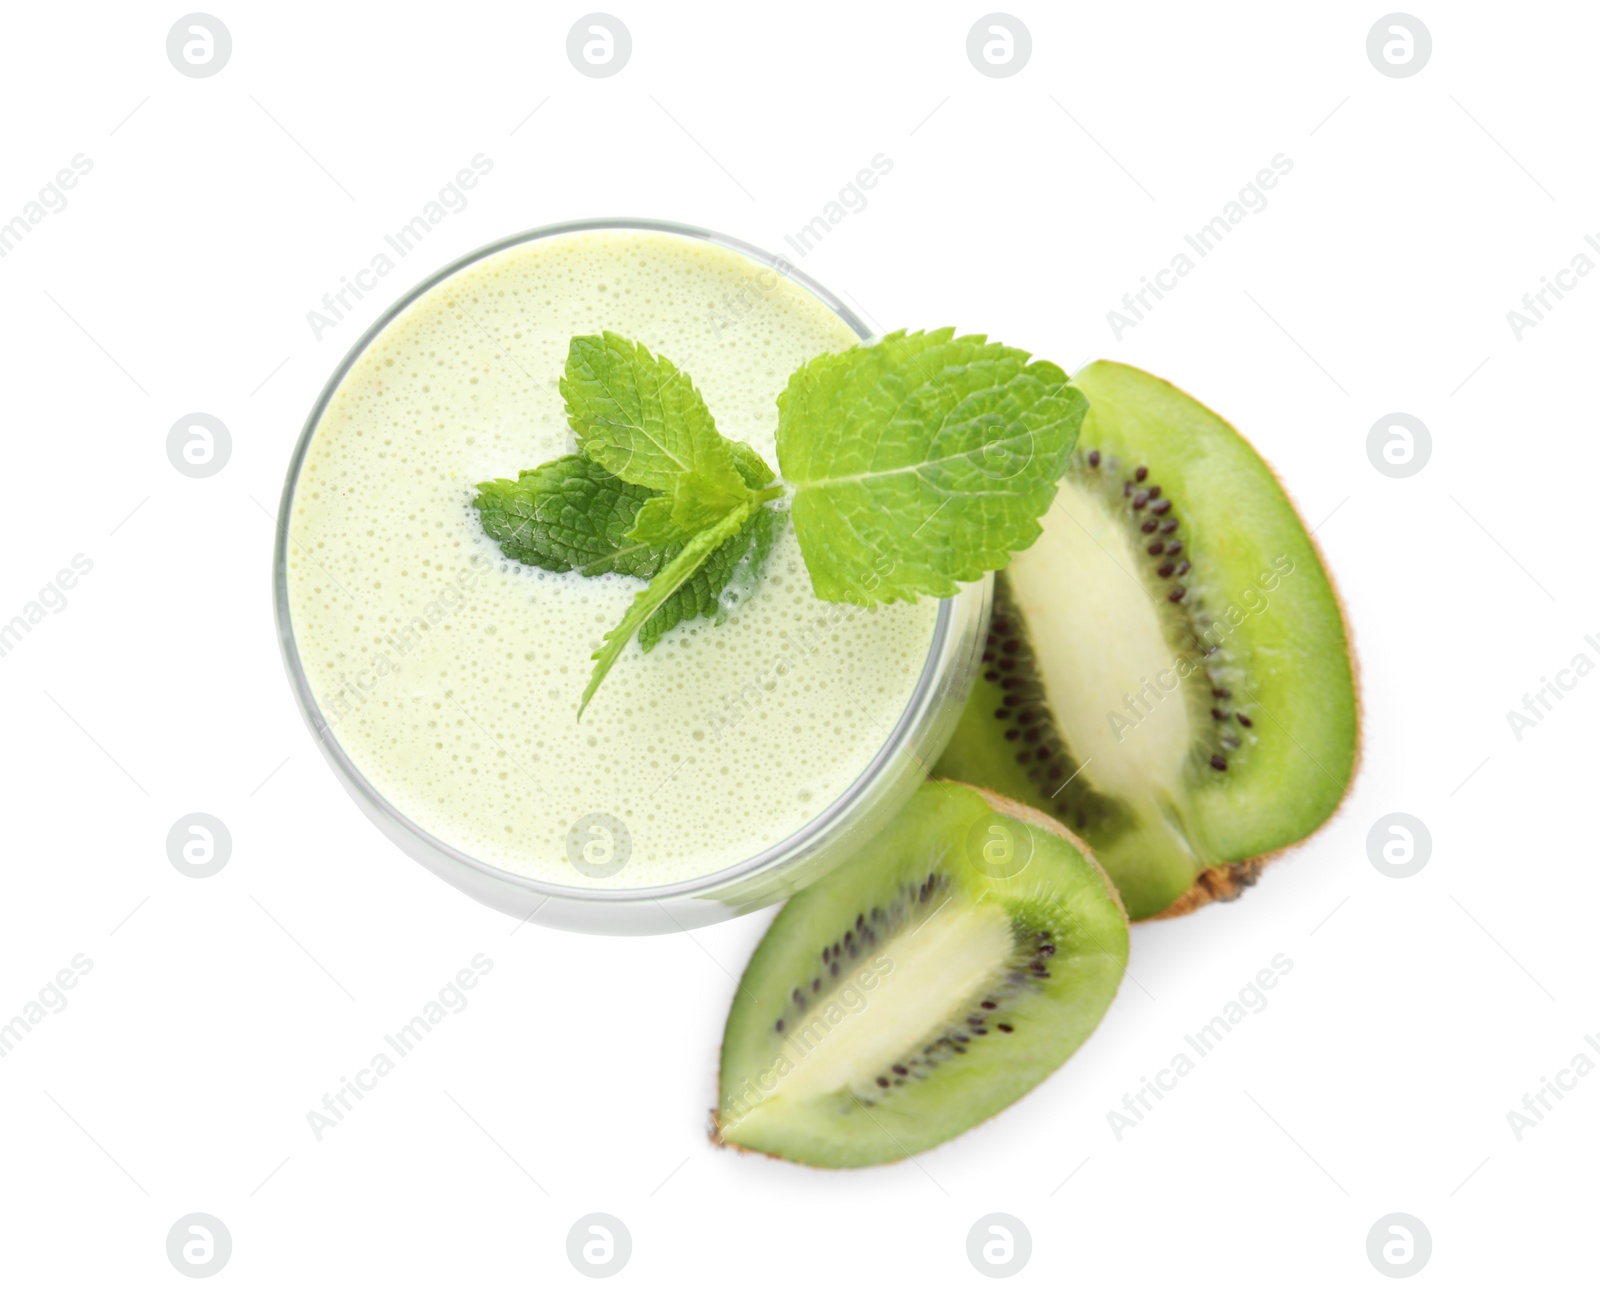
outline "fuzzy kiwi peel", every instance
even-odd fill
[[[1066,1061],[1096,1028],[1120,985],[1128,950],[1128,922],[1114,887],[1080,840],[1050,815],[975,787],[930,780],[860,854],[788,901],[763,938],[739,984],[725,1031],[713,1141],[817,1167],[845,1168],[887,1163],[922,1152],[977,1125],[1020,1098]]]
[[[1360,743],[1354,664],[1340,604],[1310,535],[1270,469],[1231,425],[1175,387],[1135,368],[1100,360],[1075,376],[1091,409],[1041,537],[1000,576],[982,675],[935,774],[982,784],[1062,819],[1090,843],[1135,919],[1182,914],[1213,900],[1235,898],[1276,854],[1314,832],[1338,807],[1353,777]]]

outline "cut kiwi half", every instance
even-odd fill
[[[1073,378],[1092,406],[1039,541],[1015,557],[999,580],[981,678],[935,774],[980,784],[1056,816],[1086,839],[1115,882],[1132,919],[1180,914],[1214,899],[1238,896],[1273,854],[1313,833],[1339,805],[1353,776],[1360,736],[1354,670],[1341,606],[1310,535],[1269,467],[1228,423],[1172,385],[1136,368],[1100,360]]]
[[[1128,923],[1113,885],[1082,844],[1055,818],[973,787],[931,780],[857,856],[788,901],[755,951],[735,995],[724,1037],[714,1139],[720,1143],[818,1167],[857,1167],[895,1161],[928,1149],[977,1125],[1027,1093],[1075,1052],[1098,1024],[1119,987],[1127,957]]]

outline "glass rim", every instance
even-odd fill
[[[293,501],[309,446],[336,391],[372,343],[403,311],[462,269],[515,246],[565,234],[615,230],[667,233],[728,248],[784,276],[814,295],[865,341],[876,334],[838,297],[788,261],[740,239],[684,223],[646,218],[598,217],[543,225],[495,240],[461,256],[424,278],[387,308],[352,345],[323,386],[303,426],[289,462],[276,520],[273,559],[274,617],[280,648],[299,710],[326,757],[369,816],[375,812],[419,846],[475,874],[491,886],[509,885],[531,897],[581,904],[621,906],[718,896],[718,890],[781,869],[786,860],[801,860],[818,842],[849,827],[849,813],[879,782],[892,774],[895,756],[935,702],[951,651],[954,607],[965,591],[940,600],[932,637],[918,680],[894,728],[866,766],[822,812],[772,845],[734,865],[669,884],[627,888],[594,888],[557,884],[490,864],[437,837],[405,814],[367,778],[340,741],[317,701],[301,660],[289,604],[287,561]]]

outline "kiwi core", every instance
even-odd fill
[[[868,1103],[880,1093],[878,1080],[900,1061],[917,1054],[975,1008],[988,990],[1003,979],[1016,955],[1011,920],[1000,903],[982,903],[952,894],[920,924],[909,924],[885,945],[872,964],[883,965],[870,992],[850,981],[811,1002],[808,1010],[790,1026],[799,1047],[809,1046],[759,1103],[729,1126],[760,1122],[763,1114],[788,1101],[800,1102],[842,1091]]]
[[[1012,591],[1030,629],[1036,651],[1036,661],[1057,729],[1085,777],[1097,790],[1135,802],[1175,802],[1195,738],[1186,697],[1176,685],[1176,652],[1164,632],[1163,606],[1140,573],[1147,560],[1137,552],[1125,517],[1110,510],[1098,490],[1067,476],[1037,543],[1013,559]],[[1045,595],[1050,588],[1070,587],[1070,598]],[[1060,786],[1040,786],[1042,793],[1054,797]],[[1042,571],[1054,572],[1053,577],[1031,577]]]

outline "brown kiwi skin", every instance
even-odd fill
[[[1163,911],[1142,919],[1146,921],[1164,920],[1188,914],[1213,902],[1231,902],[1241,897],[1244,891],[1255,884],[1267,865],[1282,854],[1279,852],[1243,862],[1210,868],[1198,874],[1194,885]]]
[[[1116,886],[1100,864],[1089,845],[1057,819],[1039,810],[982,787],[948,778],[928,778],[972,789],[996,812],[1045,830],[1071,844],[1088,860],[1102,879],[1126,922],[1127,914]],[[780,1156],[726,1141],[722,1138],[719,1109],[714,1106],[709,1111],[708,1140],[718,1148],[787,1163],[792,1162]],[[805,1164],[817,1171],[834,1172],[854,1169],[831,1168]]]

